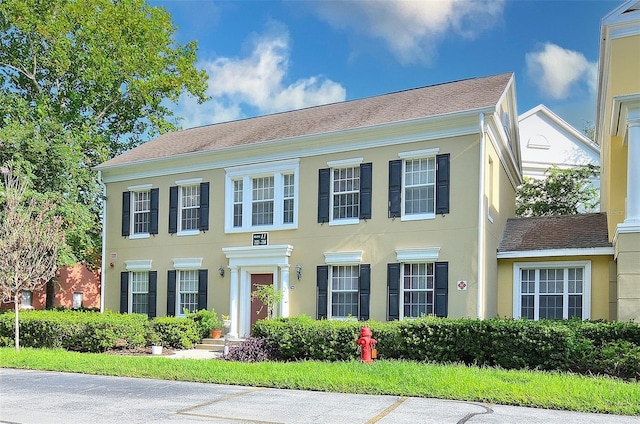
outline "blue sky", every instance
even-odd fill
[[[601,18],[619,5],[622,1],[439,0],[405,1],[376,0],[340,1],[243,1],[174,0],[170,1],[150,1],[151,5],[164,7],[173,17],[178,43],[198,40],[198,67],[206,70],[209,76],[208,93],[213,99],[200,105],[187,96],[182,97],[174,111],[185,119],[180,124],[185,128],[328,103],[361,98],[390,92],[462,79],[511,72],[515,73],[519,115],[542,103],[579,130],[595,120],[595,106],[597,67]]]

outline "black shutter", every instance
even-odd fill
[[[387,275],[388,297],[388,321],[397,320],[399,319],[399,293],[400,271],[400,263],[389,263],[387,266]]]
[[[157,313],[157,271],[149,271],[148,303],[147,307],[148,313],[148,317],[152,318],[156,317]]]
[[[150,190],[150,223],[149,234],[158,234],[158,219],[159,197],[159,189],[155,188]]]
[[[177,233],[178,206],[178,186],[172,186],[169,190],[169,226],[168,231],[170,234]]]
[[[199,229],[206,232],[209,228],[209,182],[204,182],[200,184],[200,197],[199,220]]]
[[[364,321],[369,320],[370,316],[370,264],[360,264],[359,289],[359,296],[360,310],[359,319]]]
[[[450,194],[450,154],[447,154],[436,155],[436,214],[448,214],[450,210],[449,204]]]
[[[359,219],[371,219],[372,210],[372,163],[360,164],[360,212]]]
[[[121,277],[120,281],[121,285],[120,292],[120,313],[128,313],[128,288],[129,272],[121,272]]]
[[[401,217],[401,201],[402,179],[402,160],[389,161],[389,183],[388,206],[388,218]]]
[[[198,270],[198,310],[207,309],[207,299],[208,277],[208,269]]]
[[[168,270],[168,277],[167,284],[168,282],[167,297],[167,316],[175,316],[176,296],[176,270]]]
[[[130,192],[126,191],[127,192],[123,192],[122,199],[122,236],[129,236],[130,234]]]
[[[330,168],[319,169],[318,188],[318,213],[317,222],[322,223],[329,222],[330,189]]]
[[[439,317],[446,317],[448,309],[448,262],[435,262],[435,296],[434,303],[435,315]]]
[[[328,286],[328,266],[324,265],[325,266],[317,266],[317,319],[327,319]]]

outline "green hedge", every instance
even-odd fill
[[[385,323],[370,321],[366,323],[371,329],[376,340],[379,358],[445,363],[462,363],[470,365],[501,367],[507,369],[531,369],[579,372],[585,374],[603,374],[628,379],[640,379],[640,324],[613,322],[554,321],[548,320],[539,321],[500,319],[479,320],[473,319],[453,319],[426,317],[420,319],[389,322]],[[253,328],[253,336],[265,338],[268,346],[276,351],[278,360],[291,361],[310,359],[331,361],[350,360],[359,357],[355,342],[364,323],[355,321],[317,321],[308,317],[302,316],[293,318],[259,321]]]
[[[102,313],[71,311],[32,310],[19,312],[20,345],[24,347],[51,348],[61,348],[72,351],[87,352],[103,352],[110,349],[119,348],[132,348],[146,345],[147,336],[149,332],[149,322],[145,315],[134,314],[126,315],[109,312]],[[0,314],[0,341],[5,346],[14,346],[14,320],[16,315],[12,312]]]
[[[191,319],[175,317],[156,317],[151,322],[151,327],[152,331],[160,340],[162,346],[179,349],[190,349],[196,343],[200,341],[200,333],[198,325]]]

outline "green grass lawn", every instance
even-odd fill
[[[640,383],[622,381],[609,378],[580,376],[570,374],[503,370],[452,365],[447,366],[398,361],[377,361],[369,365],[355,361],[334,363],[306,361],[291,363],[264,362],[258,363],[241,363],[218,360],[179,359],[143,356],[125,356],[68,352],[63,350],[44,350],[24,348],[17,352],[11,348],[1,348],[0,353],[0,367],[69,372],[212,383],[351,393],[380,394],[438,398],[576,411],[632,415],[640,415]]]

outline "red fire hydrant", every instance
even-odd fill
[[[362,362],[367,363],[372,363],[372,357],[375,357],[375,346],[378,342],[370,336],[372,336],[372,331],[366,326],[361,328],[359,339],[355,342],[360,346],[361,354],[361,358]]]

